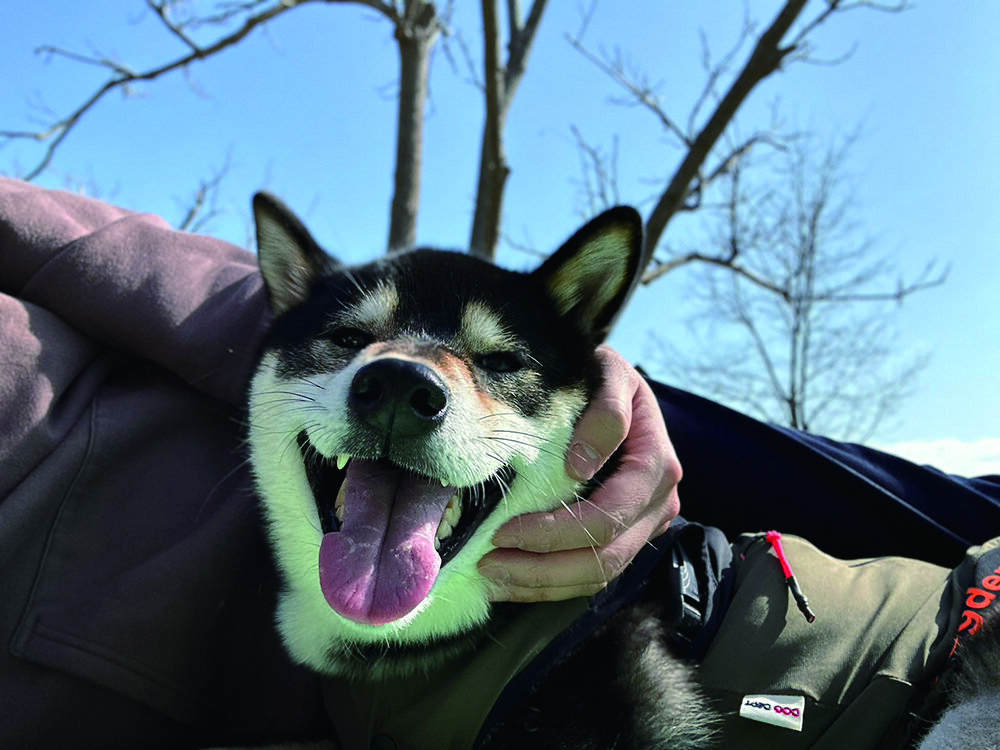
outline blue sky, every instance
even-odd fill
[[[909,299],[898,314],[901,349],[930,352],[933,358],[899,412],[873,440],[959,472],[1000,471],[1000,345],[1000,202],[998,196],[1000,97],[1000,5],[992,0],[967,0],[961,3],[921,3],[902,15],[858,10],[833,19],[814,36],[816,57],[831,59],[855,50],[841,65],[795,65],[756,91],[739,119],[744,133],[766,119],[776,101],[787,124],[828,138],[861,128],[849,165],[864,230],[912,278],[932,259],[952,266],[948,284]],[[137,89],[132,99],[112,95],[82,121],[39,184],[96,190],[103,199],[177,220],[195,185],[229,159],[232,165],[220,195],[221,215],[209,231],[239,244],[247,244],[250,194],[261,187],[277,192],[299,211],[324,245],[346,260],[365,260],[382,251],[386,239],[394,137],[396,51],[387,22],[360,7],[322,4],[295,10],[218,58]],[[608,102],[622,92],[564,41],[579,25],[578,3],[551,3],[508,123],[507,145],[512,172],[506,198],[504,231],[518,241],[545,250],[556,247],[580,222],[579,161],[570,126],[605,148],[619,135],[621,199],[648,208],[655,181],[671,173],[679,154],[647,112]],[[43,43],[111,55],[141,69],[182,51],[139,2],[38,0],[5,8],[6,41],[0,48],[0,129],[29,128],[48,108],[59,113],[77,105],[104,77],[96,68],[34,54]],[[603,0],[585,38],[594,47],[621,48],[660,85],[670,111],[684,119],[703,83],[697,30],[703,27],[717,56],[737,38],[743,5],[732,1]],[[419,241],[460,248],[469,234],[483,104],[452,41],[453,66],[439,51],[433,72]],[[639,294],[611,340],[629,359],[648,364],[648,334],[653,327],[683,343],[688,274],[680,271]],[[38,147],[20,143],[0,150],[0,169],[9,174],[32,167]],[[478,4],[460,2],[454,25],[477,50]],[[668,229],[667,241],[697,237],[698,226],[690,223]],[[521,268],[534,262],[516,251],[504,251],[500,261]],[[750,2],[752,13],[769,22],[776,2]]]

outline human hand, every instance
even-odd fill
[[[493,595],[494,600],[519,601],[554,601],[595,594],[616,578],[648,541],[666,530],[679,511],[677,487],[682,470],[666,431],[665,423],[652,390],[635,369],[610,347],[602,346],[597,352],[606,381],[575,427],[566,461],[567,474],[580,481],[590,480],[621,445],[623,449],[619,466],[588,499],[551,512],[528,514],[511,520],[499,529],[493,541],[497,548],[480,560],[480,572],[499,584]]]

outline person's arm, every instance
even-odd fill
[[[71,193],[47,190],[25,183],[0,177],[0,293],[43,308],[94,339],[144,357],[172,371],[206,393],[234,404],[240,400],[268,314],[253,254],[217,239],[175,231],[159,217],[134,213]]]
[[[732,537],[741,533],[773,529],[804,536],[830,554],[845,559],[892,555],[912,557],[951,567],[961,560],[967,548],[1000,534],[1000,477],[962,478],[876,450],[762,422],[690,393],[654,382],[650,384],[669,423],[671,437],[686,471],[683,492],[686,518],[719,528]]]

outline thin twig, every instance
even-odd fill
[[[35,178],[50,165],[56,151],[78,122],[108,94],[116,90],[128,90],[134,83],[151,81],[214,55],[240,42],[259,26],[296,7],[317,0],[280,0],[269,7],[245,19],[240,27],[207,46],[199,46],[185,36],[185,43],[190,47],[187,53],[168,62],[142,71],[134,71],[121,64],[105,58],[90,57],[51,46],[41,47],[40,52],[59,55],[81,62],[105,68],[111,72],[111,77],[69,114],[55,122],[46,129],[34,132],[0,130],[0,137],[8,140],[19,139],[29,139],[48,144],[42,159],[24,178],[29,181]],[[167,27],[176,35],[180,27],[167,20],[165,7],[161,4],[151,6]],[[377,2],[361,3],[382,10],[385,4]]]

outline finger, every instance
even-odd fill
[[[652,536],[662,533],[680,510],[676,486],[681,477],[681,468],[666,431],[665,424],[654,396],[646,383],[642,380],[636,392],[631,431],[624,443],[621,462],[614,473],[595,489],[588,501],[568,505],[551,512],[530,514],[513,519],[499,529],[493,540],[496,547],[514,547],[535,552],[546,552],[590,546],[604,546],[635,525],[639,518],[648,517],[645,527]],[[638,540],[632,553],[637,554],[644,540]]]
[[[631,558],[640,551],[645,541],[664,532],[679,512],[680,504],[676,483],[671,472],[657,469],[654,475],[644,474],[640,471],[630,472],[625,468],[620,468],[618,472],[594,492],[580,515],[587,535],[597,540],[603,546],[614,544],[622,540],[631,540]]]
[[[480,572],[494,583],[490,598],[494,601],[557,601],[582,596],[592,596],[606,586],[607,577],[603,574],[600,563],[591,548],[542,555],[513,550],[495,550],[480,561]]]
[[[662,533],[679,513],[680,505],[677,486],[682,477],[682,469],[674,448],[667,433],[666,424],[654,394],[647,383],[640,379],[633,401],[633,418],[630,432],[622,446],[620,466],[591,494],[590,501],[595,507],[609,510],[608,518],[619,521],[620,526],[631,527],[640,516],[649,516],[654,520],[651,535]],[[633,553],[640,551],[638,545]]]
[[[644,516],[653,515],[649,531],[668,514],[668,509],[661,507],[666,493],[656,491],[656,481],[641,480],[631,473],[624,476],[616,474],[603,489],[604,498],[600,504],[591,499],[573,503],[553,511],[526,514],[510,520],[494,535],[493,544],[499,548],[515,548],[535,553],[545,553],[607,545],[631,528]]]
[[[577,549],[545,554],[533,553],[516,550],[494,550],[480,561],[480,572],[497,584],[490,598],[496,601],[553,601],[579,596],[591,596],[604,588],[624,570],[634,556],[633,548],[641,549],[650,536],[651,524],[644,522],[629,530],[609,545],[602,547]]]
[[[526,514],[513,518],[499,529],[492,540],[496,548],[513,548],[532,553],[547,553],[581,548],[601,544],[602,540],[593,536],[582,522],[583,512],[581,503],[575,503],[555,511]]]
[[[531,552],[517,549],[495,549],[480,560],[480,568],[484,575],[502,583],[529,588],[559,588],[584,585],[602,585],[617,576],[632,559],[632,547],[641,548],[648,539],[656,523],[656,519],[644,517],[638,524],[622,533],[611,543],[603,546],[589,545],[573,549],[544,553]]]
[[[619,354],[609,347],[601,346],[596,352],[604,378],[603,384],[591,401],[575,427],[566,459],[567,474],[579,481],[586,481],[593,477],[622,443],[628,433],[632,417],[632,398],[637,385],[638,375]]]
[[[602,544],[609,544],[641,522],[650,533],[664,521],[672,519],[679,510],[673,473],[666,470],[660,462],[649,457],[624,457],[616,472],[600,484],[586,501],[579,515],[587,533]]]
[[[588,585],[560,588],[541,588],[521,587],[510,585],[495,589],[489,599],[494,602],[506,602],[529,603],[545,601],[550,602],[567,600],[577,598],[594,596],[606,587],[606,584],[598,585]]]

